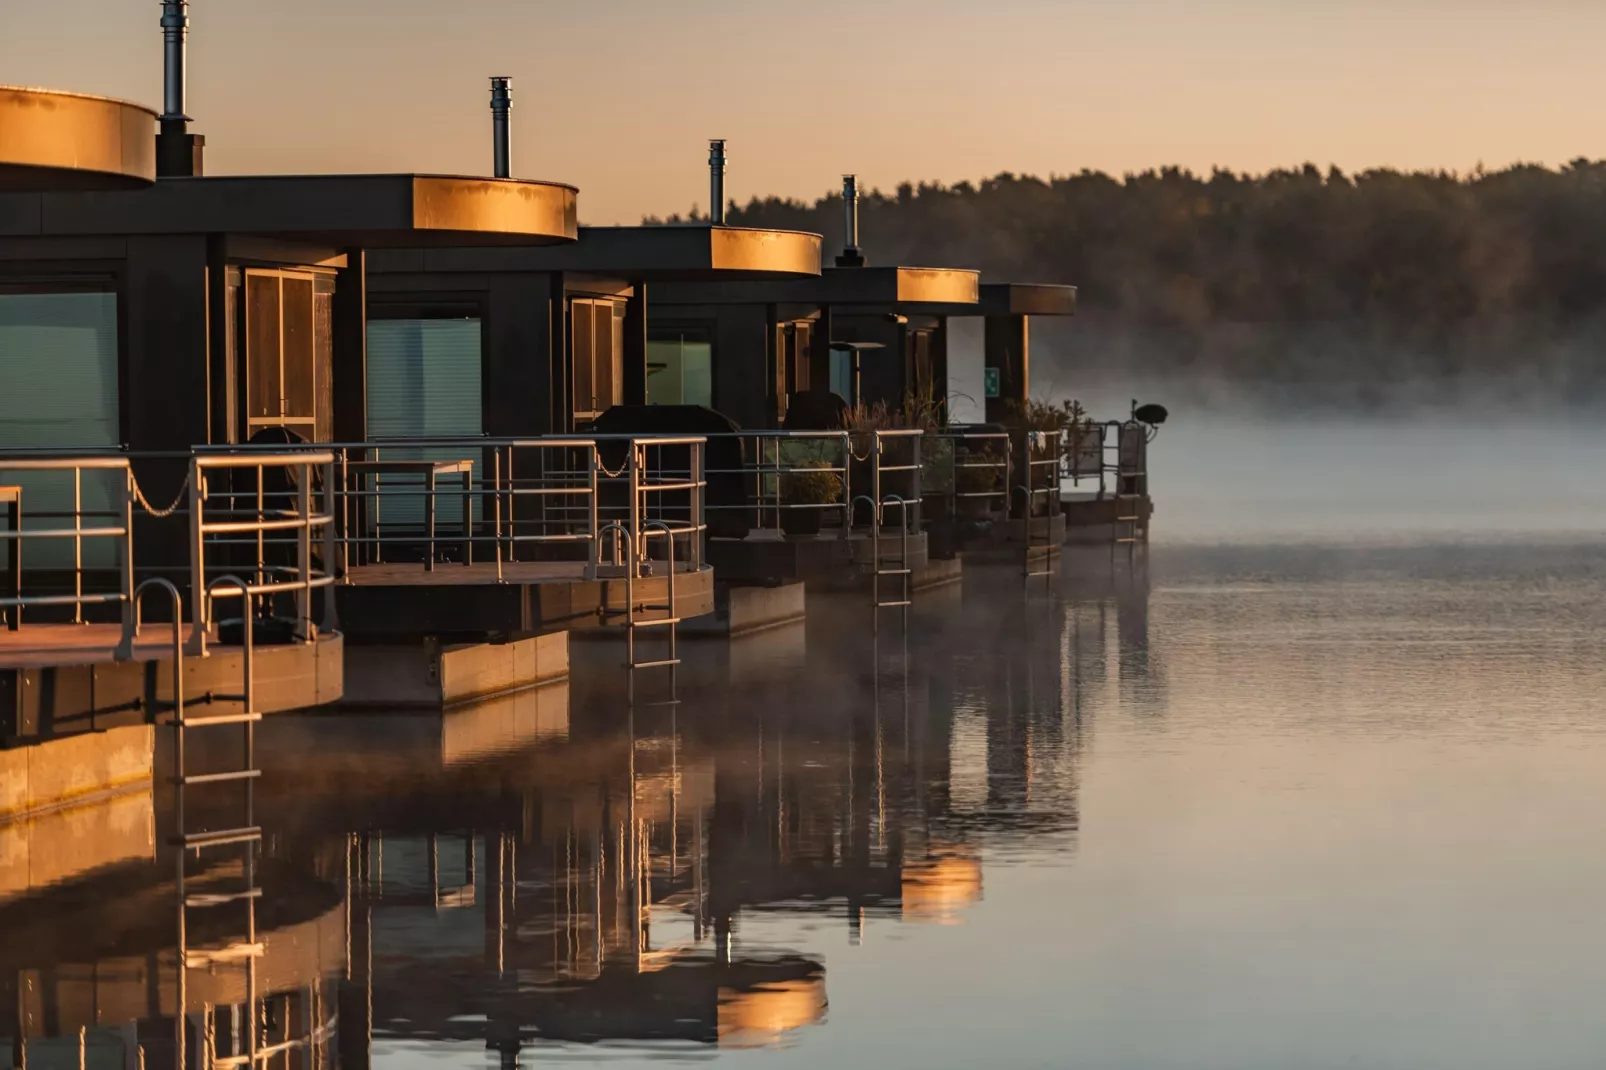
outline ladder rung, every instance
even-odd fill
[[[261,776],[261,770],[254,769],[202,774],[198,774],[175,777],[173,783],[189,786],[194,785],[228,782],[256,779]]]
[[[912,601],[908,600],[877,602],[877,608],[890,608],[907,607],[912,605]]]
[[[641,621],[637,621],[627,626],[635,628],[641,628],[679,624],[682,618],[676,618],[664,618]]]
[[[875,575],[880,576],[901,576],[912,575],[912,569],[904,568],[902,569],[876,570]]]
[[[192,848],[219,846],[238,843],[259,841],[262,837],[261,827],[247,827],[245,828],[224,829],[188,834],[170,840],[174,845]]]
[[[242,942],[214,948],[187,949],[185,953],[185,968],[194,969],[203,968],[214,963],[238,961],[263,956],[265,947],[261,942],[249,944]]]
[[[264,716],[260,713],[242,713],[240,714],[199,717],[187,717],[178,723],[179,727],[188,728],[230,725],[260,722]]]
[[[261,898],[262,891],[259,887],[232,893],[210,893],[187,896],[185,900],[185,906],[191,908],[204,908],[225,905],[232,902]]]
[[[653,668],[677,666],[681,664],[681,660],[677,658],[633,663],[628,667],[634,669],[649,669]]]

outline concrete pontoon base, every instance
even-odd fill
[[[499,577],[496,564],[444,565],[427,572],[417,563],[379,564],[351,568],[346,582],[335,588],[342,629],[357,643],[412,643],[433,635],[445,641],[476,642],[491,638],[527,636],[614,621],[625,612],[627,579],[619,577],[585,578],[585,562],[576,561],[504,562]],[[678,571],[675,577],[676,613],[682,620],[714,612],[713,573],[706,567],[698,571]],[[637,604],[663,605],[667,598],[667,578],[658,562],[658,574],[635,579],[633,586]]]
[[[743,539],[712,538],[708,542],[708,558],[722,581],[733,583],[797,579],[810,580],[838,580],[857,571],[869,572],[874,543],[867,531],[856,531],[846,539],[838,532],[825,532],[817,536],[786,537],[776,530],[756,531]],[[910,534],[908,541],[909,568],[922,569],[928,560],[927,535],[922,532]],[[894,562],[902,552],[902,531],[885,528],[880,540],[880,553],[884,563]]]
[[[0,741],[3,745],[151,721],[149,711],[172,700],[172,647],[166,625],[147,624],[131,660],[114,660],[121,633],[119,625],[28,625],[16,632],[0,631]],[[338,700],[343,688],[343,636],[325,632],[314,642],[254,647],[255,698],[258,712],[269,713],[321,705]],[[204,706],[210,715],[238,712],[239,704],[210,697],[240,692],[243,668],[241,648],[213,644],[205,656],[185,656],[183,663],[185,698],[189,705]]]
[[[1066,521],[1065,545],[1088,545],[1109,544],[1116,536],[1117,502],[1111,499],[1077,499],[1062,501],[1061,509]],[[1151,497],[1145,496],[1140,500],[1138,514],[1141,519],[1141,530],[1148,532],[1154,511],[1154,504]],[[1122,529],[1128,529],[1130,524],[1122,524]]]
[[[341,706],[396,709],[448,707],[566,679],[569,673],[569,635],[564,631],[498,643],[446,644],[430,641],[409,645],[351,645],[346,652],[346,687]]]
[[[783,626],[803,620],[806,614],[806,588],[804,582],[786,581],[767,585],[739,585],[715,584],[715,613],[685,621],[680,635],[690,638],[734,638]]]

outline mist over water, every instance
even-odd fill
[[[1545,541],[1593,540],[1606,529],[1606,422],[1581,413],[1475,411],[1348,415],[1316,412],[1273,415],[1229,408],[1201,409],[1172,405],[1170,418],[1149,450],[1150,481],[1157,508],[1152,537],[1158,544],[1311,542],[1347,545],[1388,545],[1414,542]],[[1130,397],[1095,396],[1088,408],[1100,418],[1118,418],[1126,413]],[[1140,400],[1168,400],[1164,387],[1136,392]]]

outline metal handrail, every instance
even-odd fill
[[[708,476],[735,476],[750,480],[751,501],[707,505],[708,510],[731,512],[750,511],[758,518],[758,527],[766,527],[766,517],[772,518],[776,527],[782,527],[783,513],[803,511],[840,512],[844,529],[849,526],[853,452],[850,432],[843,430],[807,431],[766,430],[710,433],[709,440],[735,440],[742,445],[743,463],[740,468],[708,468]],[[792,502],[786,500],[787,476],[820,473],[835,478],[838,484],[836,500],[821,502]],[[812,448],[817,455],[806,457],[786,457],[788,444]],[[745,446],[750,440],[756,446],[751,463],[747,459]]]
[[[335,583],[335,516],[333,494],[335,454],[327,450],[286,450],[281,447],[276,451],[198,452],[192,457],[189,484],[190,582],[196,595],[189,652],[204,656],[213,615],[213,602],[220,597],[240,597],[247,628],[253,611],[251,598],[282,593],[294,593],[297,624],[307,626],[301,635],[304,642],[316,641],[316,632],[312,627],[312,591]],[[227,593],[207,585],[206,536],[222,534],[255,535],[256,559],[252,582],[234,584]],[[210,472],[241,469],[255,472],[255,509],[239,509],[233,501],[243,493],[231,490],[219,494],[230,501],[223,514],[245,513],[255,515],[253,520],[206,520]],[[294,566],[268,564],[267,546],[283,544],[265,537],[271,532],[292,532],[296,556]],[[293,492],[267,492],[263,485],[267,469],[290,469],[295,475]],[[312,484],[315,470],[324,478],[323,511],[314,511]],[[314,568],[312,548],[314,530],[322,530],[323,568]],[[268,498],[294,496],[294,510],[268,510]],[[326,620],[333,621],[332,599],[326,599]],[[289,572],[292,578],[275,581],[267,577]]]
[[[309,445],[305,449],[333,452],[337,479],[329,483],[338,519],[339,575],[348,579],[351,566],[381,562],[386,546],[424,546],[424,569],[434,569],[437,541],[462,545],[462,564],[473,564],[476,547],[492,546],[498,581],[504,577],[504,567],[525,544],[596,543],[597,483],[600,472],[594,439],[587,436],[517,437],[439,436],[377,438],[372,440]],[[463,531],[438,539],[434,528],[437,498],[463,503]],[[468,470],[460,473],[461,485],[438,486],[430,463],[448,465],[467,461]],[[422,517],[392,522],[385,517],[385,503],[421,502]],[[419,471],[377,471],[365,467],[387,463],[418,464]],[[268,444],[222,447],[219,452],[247,455],[266,448]],[[410,454],[462,450],[452,461]],[[532,453],[539,476],[517,475]],[[579,451],[580,459],[566,464],[564,451]],[[530,516],[515,508],[521,501],[531,503]]]
[[[991,432],[964,432],[946,431],[933,434],[934,441],[949,444],[949,480],[951,488],[947,494],[957,500],[979,501],[991,505],[996,501],[996,510],[989,507],[988,512],[1007,510],[1013,467],[1009,433],[1005,431]],[[973,472],[986,480],[987,489],[977,490],[963,489]]]
[[[1039,498],[1046,498],[1048,511],[1052,513],[1060,500],[1061,490],[1060,472],[1063,461],[1063,433],[1059,430],[1028,430],[1022,433],[1021,451],[1023,483],[1015,488],[1023,493],[1024,516],[1030,519]]]
[[[690,545],[686,568],[694,572],[702,570],[705,558],[707,477],[705,456],[707,437],[703,435],[648,435],[644,436],[597,436],[602,441],[629,441],[629,453],[624,470],[617,473],[603,471],[602,482],[627,483],[629,496],[627,523],[637,563],[649,561],[651,540],[662,537],[669,544],[666,554],[669,571],[675,570],[674,539],[685,537]],[[667,476],[661,466],[650,463],[649,450],[683,446],[688,452],[688,466],[683,478],[679,470]],[[662,500],[674,494],[686,494],[685,520],[675,521],[667,520],[665,511],[678,508]],[[655,516],[652,498],[658,496]]]
[[[27,509],[20,490],[12,507],[13,525],[0,533],[0,542],[7,545],[10,594],[0,596],[0,609],[6,609],[7,629],[19,631],[25,607],[73,606],[73,624],[83,624],[83,606],[97,604],[122,604],[125,629],[132,616],[131,608],[134,586],[133,513],[138,494],[129,457],[104,455],[42,456],[42,451],[0,454],[0,473],[67,472],[72,473],[72,526],[24,529],[21,524]],[[50,539],[73,541],[73,593],[23,595],[23,549],[26,542]],[[118,539],[122,547],[118,589],[114,592],[84,593],[84,539]],[[86,471],[110,471],[123,473],[120,501],[114,501],[115,511],[83,509],[83,476]],[[84,526],[85,517],[118,516],[119,524]],[[38,515],[54,519],[65,514],[52,510]]]
[[[605,552],[603,521],[621,511],[631,532],[637,561],[646,561],[652,538],[686,538],[690,543],[688,568],[703,568],[706,494],[705,437],[700,435],[651,434],[501,438],[457,436],[383,439],[306,446],[306,450],[328,450],[335,454],[333,493],[338,506],[341,574],[348,577],[353,556],[381,559],[385,545],[420,543],[417,523],[386,530],[382,519],[383,501],[424,500],[425,569],[432,569],[435,557],[434,500],[443,497],[464,502],[463,531],[445,540],[464,545],[463,564],[472,564],[475,545],[494,544],[498,579],[521,545],[566,543],[587,544],[587,577],[594,576]],[[428,458],[416,459],[421,471],[398,474],[421,478],[397,487],[384,472],[362,470],[365,464],[378,464],[397,451],[461,450],[466,455],[438,463],[466,462],[462,486],[436,487]],[[654,463],[650,450],[681,446],[689,450],[688,468],[671,472]],[[625,464],[611,472],[600,457],[599,443],[627,443]],[[600,484],[627,485],[629,498],[622,511],[604,503]],[[216,455],[251,457],[267,446],[251,444],[213,449]],[[518,476],[520,452],[537,454],[539,475]],[[519,499],[533,500],[539,508],[533,518],[519,517],[514,508]],[[679,493],[687,496],[684,508],[663,501]],[[564,458],[564,451],[579,451],[580,458]],[[365,507],[368,515],[356,518],[353,510]],[[649,514],[657,514],[657,524],[647,523]]]

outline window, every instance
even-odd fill
[[[856,354],[852,349],[834,347],[829,350],[830,364],[830,391],[843,399],[850,405],[857,404],[854,370]]]
[[[417,318],[369,321],[367,335],[367,425],[369,438],[442,438],[477,437],[483,433],[482,400],[481,320],[474,318]],[[386,524],[423,525],[423,497],[402,495],[383,504],[383,519]],[[396,458],[459,460],[467,456],[461,448],[391,447],[383,455]],[[437,498],[437,530],[445,530],[462,522],[461,500],[453,494]],[[418,485],[415,476],[396,476],[393,486]]]
[[[119,445],[117,333],[117,299],[114,293],[0,293],[0,448],[33,447],[105,448]]]
[[[327,441],[331,434],[330,377],[333,277],[304,272],[251,269],[244,273],[244,325],[246,439],[267,427],[285,427],[312,441]]]
[[[572,404],[576,420],[593,418],[622,401],[624,301],[610,299],[575,299],[570,302],[570,332],[572,380]]]
[[[935,397],[934,371],[931,358],[931,348],[932,332],[928,330],[911,330],[908,335],[909,357],[911,378],[908,389],[909,393],[916,398]]]
[[[120,444],[116,294],[108,292],[0,292],[0,448],[109,449]],[[71,528],[75,496],[71,475],[53,472],[0,472],[0,483],[21,486],[25,528]],[[81,504],[87,526],[98,526],[93,514],[114,515],[118,477],[111,472],[88,472],[83,477]],[[32,568],[71,567],[72,545],[64,539],[31,540],[23,561]],[[84,562],[90,565],[110,565],[116,552],[109,539],[88,539],[84,544]],[[10,540],[0,545],[0,563],[9,563]]]
[[[650,340],[647,347],[647,391],[649,404],[676,404],[697,405],[713,408],[712,375],[712,345],[706,340],[680,335],[672,339]]]

